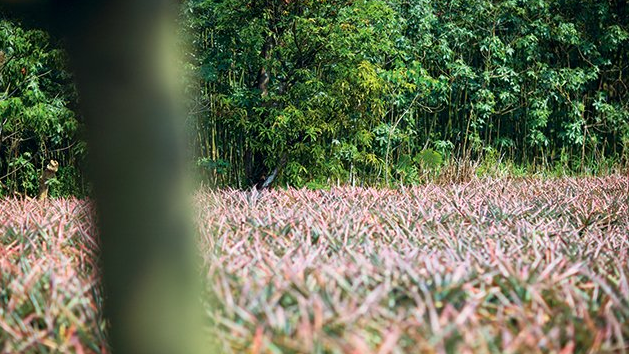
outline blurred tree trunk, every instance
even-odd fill
[[[195,248],[191,221],[188,217],[183,171],[183,145],[179,134],[183,124],[178,106],[176,75],[172,71],[176,65],[168,60],[168,54],[176,52],[168,43],[168,37],[177,31],[171,27],[176,5],[167,0],[101,0],[95,1],[3,1],[6,10],[35,26],[47,25],[52,32],[68,38],[71,59],[76,73],[82,107],[89,129],[90,153],[100,232],[105,308],[105,315],[110,322],[109,339],[113,353],[198,353],[201,329],[201,310]]]

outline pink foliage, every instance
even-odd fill
[[[475,180],[465,184],[423,186],[396,190],[334,188],[329,191],[294,190],[248,191],[199,191],[194,197],[202,253],[206,264],[208,317],[216,326],[211,332],[223,351],[229,353],[478,353],[501,352],[552,353],[624,352],[629,342],[629,177],[613,176],[601,178]],[[90,203],[73,199],[48,201],[0,200],[0,353],[106,352],[98,277],[97,241]]]

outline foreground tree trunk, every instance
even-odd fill
[[[57,34],[67,37],[79,87],[82,110],[88,124],[92,174],[96,199],[101,242],[105,313],[110,323],[109,332],[112,353],[198,353],[201,332],[199,284],[195,272],[196,256],[192,230],[186,207],[182,160],[183,146],[178,133],[183,121],[177,106],[179,99],[172,70],[175,64],[167,60],[168,54],[175,52],[167,43],[168,36],[176,32],[171,26],[174,4],[164,0],[32,1],[4,1],[4,8],[32,25],[46,25]]]

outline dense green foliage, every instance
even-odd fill
[[[629,7],[624,0],[551,1],[481,0],[416,1],[266,0],[186,0],[182,8],[182,26],[189,39],[186,87],[191,98],[190,117],[191,149],[204,180],[211,185],[246,187],[276,176],[274,183],[281,185],[377,184],[417,183],[439,175],[445,168],[477,161],[476,173],[487,173],[500,163],[512,173],[539,171],[562,173],[603,173],[629,164]],[[3,20],[0,33],[0,194],[23,193],[36,195],[39,174],[47,159],[59,159],[61,168],[57,178],[51,181],[52,195],[85,194],[81,168],[85,156],[77,100],[59,43],[38,30],[27,30]]]
[[[278,168],[281,182],[292,185],[340,183],[418,182],[430,171],[453,159],[511,162],[536,169],[596,173],[611,165],[626,165],[629,158],[629,91],[625,83],[629,70],[629,10],[624,1],[557,1],[473,0],[425,1],[249,0],[191,0],[186,3],[187,26],[195,48],[192,63],[195,76],[189,90],[200,93],[193,108],[198,163],[212,183],[242,186],[260,182]]]
[[[10,195],[16,193],[37,196],[41,171],[50,159],[55,159],[61,164],[56,178],[49,181],[51,196],[85,194],[85,188],[80,167],[85,157],[85,145],[80,138],[81,124],[76,112],[77,97],[66,64],[65,52],[42,30],[26,30],[9,21],[0,21],[0,195]]]

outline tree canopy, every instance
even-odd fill
[[[420,183],[454,161],[480,161],[489,165],[507,161],[517,171],[559,171],[563,173],[600,173],[629,164],[629,11],[625,0],[495,1],[304,0],[186,0],[181,7],[180,25],[187,41],[185,84],[190,97],[189,116],[190,148],[202,177],[209,185],[242,187],[269,184],[300,186],[322,186],[339,183],[383,185]],[[69,75],[62,65],[63,52],[40,31],[27,31],[5,21],[2,26],[0,45],[7,62],[2,67],[0,114],[8,124],[3,131],[0,171],[6,175],[2,191],[32,192],[34,172],[53,154],[61,161],[60,185],[52,193],[74,193],[85,190],[78,178],[84,150],[80,138],[80,119]]]
[[[0,20],[0,194],[22,193],[33,196],[37,194],[39,173],[51,158],[60,162],[60,168],[56,178],[51,181],[51,195],[84,195],[86,190],[82,169],[87,149],[82,138],[82,124],[77,108],[77,95],[67,65],[66,54],[58,40],[53,39],[43,30],[26,29],[6,20]]]
[[[190,57],[195,80],[190,89],[198,94],[194,112],[195,149],[199,164],[216,184],[255,184],[275,168],[283,168],[282,183],[299,186],[309,182],[328,183],[332,180],[367,183],[418,182],[426,170],[452,157],[472,159],[501,157],[522,165],[595,172],[607,163],[626,164],[629,154],[629,116],[626,77],[628,73],[629,16],[624,1],[415,1],[380,1],[193,0],[185,3],[186,28],[194,40],[194,51]]]

